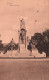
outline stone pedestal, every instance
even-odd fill
[[[26,54],[24,53],[26,53],[26,49],[24,44],[20,44],[20,53]]]

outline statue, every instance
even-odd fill
[[[20,27],[21,29],[25,29],[25,23],[23,17],[20,21]]]

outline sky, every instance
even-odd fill
[[[46,30],[47,29],[49,29],[49,0],[0,0],[0,32],[1,36],[0,39],[2,39],[3,43],[7,43],[11,41],[10,40],[13,38],[15,42],[18,42],[18,36],[19,38],[18,31],[20,28],[20,19],[23,18],[24,18],[26,28],[27,32],[27,36],[31,37],[32,35],[33,37],[34,33],[38,32],[42,32]]]

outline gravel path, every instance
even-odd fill
[[[49,80],[49,58],[48,60],[44,59],[46,60],[42,59],[44,60],[40,59],[0,59],[0,80]]]

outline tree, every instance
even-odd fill
[[[48,29],[46,30],[42,33],[42,34],[44,38],[44,51],[46,54],[46,56],[49,56],[49,29]]]
[[[39,52],[40,53],[42,54],[43,48],[42,47],[43,41],[43,37],[41,33],[35,33],[34,36],[31,37],[32,44],[35,45],[36,49],[37,48]]]
[[[30,57],[32,54],[32,44],[30,39],[29,46],[28,44],[27,48],[30,52]]]
[[[35,33],[34,36],[31,37],[31,40],[32,44],[37,45],[38,44],[42,44],[43,40],[43,37],[41,33]]]
[[[49,30],[47,30],[43,32],[41,33],[43,34],[39,33],[35,33],[34,36],[31,37],[31,38],[32,45],[36,45],[35,46],[38,50],[38,51],[41,55],[43,51],[44,52],[46,53],[46,56],[49,56]]]

